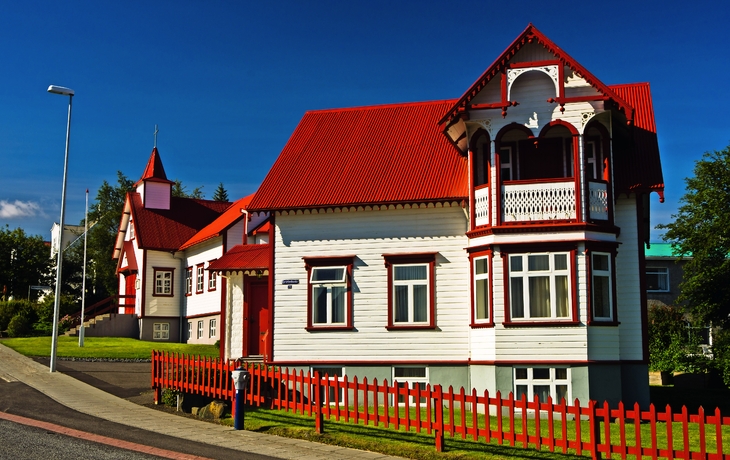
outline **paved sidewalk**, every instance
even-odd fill
[[[117,423],[166,435],[211,445],[285,459],[350,459],[359,460],[382,459],[400,459],[387,455],[252,432],[243,430],[237,431],[224,426],[177,416],[138,405],[112,395],[59,372],[51,373],[48,368],[0,344],[0,378],[7,381],[19,381],[33,388],[65,406],[80,412]]]

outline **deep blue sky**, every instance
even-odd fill
[[[310,2],[188,1],[25,1],[5,3],[0,20],[0,54],[4,68],[0,75],[0,224],[49,238],[50,227],[59,217],[68,98],[45,92],[50,83],[75,89],[68,179],[66,223],[77,224],[84,216],[84,189],[89,188],[91,202],[103,180],[114,183],[118,169],[133,180],[139,179],[152,148],[154,125],[159,125],[158,147],[169,179],[181,179],[188,190],[201,186],[209,199],[220,181],[234,199],[254,192],[306,110],[452,98],[459,97],[530,22],[606,84],[651,82],[666,188],[666,204],[652,196],[652,223],[668,222],[684,190],[684,180],[704,151],[724,149],[730,142],[728,123],[730,59],[727,32],[730,10],[724,3],[682,2],[584,2],[578,10],[575,2],[409,1],[314,1]]]

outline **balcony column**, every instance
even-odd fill
[[[579,201],[576,207],[576,211],[580,214],[576,217],[579,222],[587,222],[588,211],[586,207],[587,199],[587,185],[585,167],[584,136],[580,132],[576,137],[578,145],[576,150],[577,152],[577,161],[575,169],[575,173],[578,174],[578,180],[576,185],[578,186],[578,192],[576,197]]]

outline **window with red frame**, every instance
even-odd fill
[[[308,329],[352,328],[352,304],[351,279],[354,256],[330,258],[324,257],[305,258],[305,263],[308,274]]]
[[[397,328],[422,327],[431,328],[435,327],[434,282],[435,252],[427,254],[406,254],[384,255],[388,278],[389,328]]]
[[[208,287],[208,291],[212,291],[216,290],[217,280],[217,274],[216,272],[211,270],[210,272],[209,270]]]

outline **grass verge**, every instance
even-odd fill
[[[77,337],[58,336],[57,356],[71,358],[127,359],[150,359],[152,350],[215,357],[219,356],[219,351],[212,345],[198,345],[162,342],[155,342],[143,341],[129,338],[109,337],[86,337],[84,341],[84,347],[79,347]],[[51,345],[51,336],[45,337],[9,338],[0,339],[0,343],[26,356],[35,357],[50,357]]]

